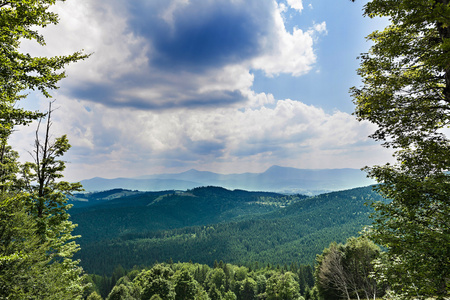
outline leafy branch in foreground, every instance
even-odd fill
[[[355,113],[359,120],[367,120],[376,124],[378,128],[372,136],[376,140],[384,142],[384,146],[395,149],[396,164],[366,168],[370,177],[375,178],[380,184],[376,190],[392,202],[375,204],[374,224],[370,236],[376,242],[386,247],[386,251],[376,265],[377,277],[389,285],[393,294],[401,299],[435,297],[440,300],[450,295],[450,173],[450,141],[445,133],[450,123],[450,4],[448,0],[401,0],[397,1],[373,0],[365,4],[364,15],[371,17],[388,17],[391,23],[382,31],[375,31],[367,37],[373,44],[369,52],[361,55],[361,66],[357,72],[362,78],[363,86],[350,89],[357,107]]]
[[[18,155],[7,142],[17,126],[26,125],[46,115],[40,112],[29,111],[19,107],[19,102],[27,96],[26,91],[37,91],[50,99],[50,90],[57,89],[57,84],[65,75],[64,68],[67,64],[86,58],[85,54],[79,51],[67,56],[37,57],[20,51],[21,41],[25,39],[34,41],[41,45],[45,45],[45,40],[38,30],[49,25],[58,23],[58,15],[48,10],[57,0],[12,0],[6,1],[0,0],[0,218],[0,299],[79,299],[85,286],[82,270],[72,258],[73,253],[78,249],[71,234],[74,225],[69,221],[65,201],[68,192],[79,189],[79,186],[58,181],[65,164],[57,159],[70,148],[66,137],[58,138],[53,145],[47,130],[45,142],[36,139],[36,156],[39,160],[21,167],[17,160]],[[53,150],[42,155],[40,146]],[[51,109],[47,119],[50,123]]]

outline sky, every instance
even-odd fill
[[[130,177],[162,173],[177,173],[192,169],[222,173],[262,172],[273,165],[309,169],[361,168],[367,165],[383,164],[391,159],[391,153],[368,137],[376,129],[372,123],[358,122],[352,114],[354,107],[349,89],[362,83],[356,72],[359,64],[358,55],[369,50],[370,45],[365,38],[369,33],[386,25],[385,20],[373,20],[362,15],[363,0],[353,3],[348,0],[124,0],[68,0],[53,7],[60,17],[60,24],[40,30],[47,42],[45,48],[27,40],[20,46],[23,52],[44,56],[69,54],[81,50],[92,55],[88,59],[68,66],[66,78],[60,82],[60,88],[52,93],[54,105],[52,133],[54,137],[67,134],[72,147],[64,158],[68,163],[64,178],[70,181],[99,177],[109,178]],[[11,141],[25,161],[32,146],[36,125],[17,129]],[[21,104],[24,108],[46,110],[49,100],[32,91]]]

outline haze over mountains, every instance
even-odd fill
[[[252,191],[267,191],[283,193],[299,193],[312,195],[330,191],[342,190],[370,185],[374,183],[374,181],[366,177],[366,173],[358,169],[301,169],[277,166],[273,166],[262,173],[222,174],[192,169],[186,172],[171,174],[160,174],[144,176],[133,178],[123,178],[107,179],[98,177],[81,181],[86,191],[100,191],[118,188],[145,191],[172,190],[184,190],[204,186],[220,186],[229,189],[242,189]]]

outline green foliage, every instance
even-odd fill
[[[42,278],[41,273],[46,272],[46,266],[49,260],[45,253],[46,248],[45,245],[41,245],[39,237],[35,234],[36,229],[36,225],[28,214],[24,205],[20,198],[17,195],[4,192],[0,196],[0,264],[0,298],[22,299],[33,293],[32,287],[35,281],[39,282]]]
[[[114,286],[111,292],[106,299],[109,300],[133,300],[137,299],[133,297],[129,287],[123,284],[122,284]]]
[[[0,195],[0,241],[0,286],[1,284],[0,294],[2,298],[13,299],[76,299],[80,298],[86,286],[82,270],[78,265],[78,261],[73,261],[72,256],[78,249],[78,245],[74,243],[71,233],[74,226],[68,219],[67,209],[64,205],[66,198],[63,193],[68,191],[59,189],[55,186],[43,189],[43,193],[39,195],[28,188],[39,189],[39,183],[34,187],[31,182],[26,182],[27,186],[21,185],[17,182],[10,184],[6,182]],[[50,168],[40,173],[45,176],[46,182],[51,184],[59,175]],[[57,150],[60,156],[68,148],[66,143],[60,143]],[[54,158],[55,153],[50,153],[48,158]],[[42,161],[35,164],[41,169]],[[65,183],[59,182],[57,186],[61,187]]]
[[[85,287],[84,278],[77,261],[72,260],[73,254],[78,250],[78,246],[73,242],[71,232],[74,226],[68,219],[69,217],[64,207],[58,207],[58,203],[64,203],[65,196],[57,191],[50,191],[54,197],[43,195],[42,199],[41,214],[36,213],[36,197],[25,189],[12,189],[13,185],[6,185],[0,195],[0,238],[1,242],[0,249],[0,294],[2,298],[15,299],[76,299],[80,297]]]
[[[133,281],[139,290],[141,299],[148,299],[154,295],[158,295],[164,299],[175,299],[175,293],[174,282],[171,281],[172,275],[174,274],[173,270],[163,265],[160,264],[147,271],[140,273]]]
[[[296,299],[303,300],[303,299],[300,295],[299,285],[298,280],[295,279],[295,275],[291,272],[287,272],[287,273],[275,275],[269,278],[267,282],[267,286],[266,291],[268,300]]]
[[[190,299],[194,299],[198,292],[198,284],[194,279],[192,275],[190,274],[188,270],[182,270],[182,271],[174,275],[175,279],[174,278],[175,286],[176,300],[180,300],[184,299],[186,300]]]
[[[94,291],[95,292],[93,292],[90,294],[89,295],[86,299],[87,300],[101,300],[103,299],[98,293]]]
[[[97,292],[93,292],[85,299],[88,300],[103,300],[102,296],[100,296]]]
[[[107,299],[181,299],[210,300],[214,299],[237,300],[269,299],[298,300],[304,300],[299,291],[298,274],[291,271],[274,270],[269,268],[262,268],[251,272],[245,267],[222,263],[221,267],[213,269],[205,265],[186,263],[175,263],[171,264],[157,264],[151,268],[140,271],[131,283],[136,293],[130,298],[130,293],[125,286],[131,284],[127,279],[130,274],[117,281]],[[196,280],[199,270],[205,270],[204,278],[211,278],[201,283]],[[263,279],[268,282],[267,287],[258,283]],[[216,283],[213,278],[221,278]]]
[[[249,192],[237,190],[232,191],[216,187],[204,187],[182,192],[171,191],[155,192],[136,192],[121,190],[115,190],[89,194],[78,194],[74,195],[86,201],[76,201],[76,197],[70,202],[75,205],[71,211],[72,221],[79,225],[75,232],[83,236],[79,243],[83,245],[104,239],[115,238],[119,235],[130,235],[144,232],[218,223],[241,219],[241,218],[273,211],[284,205],[298,201],[306,197],[300,195],[286,196],[281,194],[260,192]]]
[[[319,300],[320,298],[318,290],[316,286],[314,286],[311,290],[308,286],[306,289],[304,295],[305,300]]]
[[[363,81],[363,88],[351,88],[356,106],[356,114],[360,120],[368,120],[378,125],[378,129],[371,137],[384,142],[384,146],[396,148],[397,164],[368,168],[369,175],[382,183],[377,190],[392,202],[375,204],[374,226],[370,236],[376,242],[386,247],[387,251],[377,265],[377,277],[390,286],[397,296],[403,299],[413,297],[420,298],[437,296],[439,300],[450,295],[450,224],[450,173],[450,142],[443,130],[450,125],[450,4],[448,0],[432,0],[428,1],[408,0],[397,1],[371,0],[365,7],[365,15],[372,17],[388,17],[392,23],[382,31],[375,31],[367,38],[374,43],[368,54],[362,54],[362,63],[358,72]]]
[[[90,273],[111,274],[115,266],[120,264],[126,268],[149,265],[157,261],[167,261],[170,257],[175,261],[191,261],[212,265],[216,259],[233,263],[258,262],[262,265],[292,262],[304,264],[313,264],[316,254],[321,252],[332,241],[344,242],[347,238],[358,234],[366,225],[370,224],[369,215],[373,210],[363,204],[367,202],[371,202],[381,198],[368,187],[325,194],[301,200],[268,214],[250,216],[248,220],[151,232],[139,234],[127,234],[112,240],[97,241],[96,243],[82,244],[82,249],[76,256],[82,260],[83,267]],[[120,209],[111,209],[111,213],[119,218],[129,212],[125,206]],[[92,214],[90,228],[94,227],[97,222],[104,222],[100,219],[96,219],[97,214]],[[129,200],[128,205],[138,204]],[[80,222],[79,227],[84,226],[85,222]],[[134,221],[144,223],[143,219]],[[100,261],[97,257],[103,257]]]
[[[252,278],[248,277],[244,279],[240,285],[239,297],[237,298],[244,300],[251,300],[256,299],[257,287],[256,281]]]
[[[340,299],[344,298],[349,299],[365,297],[368,300],[383,294],[383,288],[377,285],[376,280],[371,277],[374,269],[372,262],[380,256],[380,248],[364,237],[357,238],[348,238],[346,245],[331,243],[329,248],[325,248],[322,254],[317,256],[315,272],[314,273],[316,286],[322,299]]]
[[[26,96],[25,90],[37,90],[45,96],[50,97],[49,91],[57,88],[56,83],[65,76],[63,69],[67,64],[88,57],[79,52],[66,56],[44,57],[35,57],[20,52],[20,42],[24,39],[33,40],[42,45],[46,44],[43,37],[37,30],[48,25],[58,23],[57,15],[47,9],[57,1],[51,0],[32,0],[26,1],[13,0],[0,2],[0,175],[0,299],[80,299],[85,286],[82,270],[72,258],[78,247],[72,240],[71,232],[74,226],[68,219],[65,193],[80,186],[56,181],[62,177],[61,173],[64,169],[64,162],[58,160],[70,147],[65,136],[52,143],[49,138],[49,125],[46,131],[43,144],[37,137],[35,151],[37,162],[25,165],[22,172],[17,160],[18,155],[7,143],[16,126],[28,124],[32,121],[43,117],[45,114],[23,110],[17,103]],[[28,170],[36,170],[37,183],[31,176],[27,178]],[[43,156],[41,149],[47,150]]]
[[[67,200],[67,195],[75,191],[81,190],[81,185],[78,183],[71,183],[59,180],[63,177],[62,173],[65,168],[65,162],[59,159],[71,147],[65,135],[52,141],[49,136],[51,125],[51,104],[50,102],[45,133],[43,142],[39,136],[40,125],[36,131],[36,136],[34,154],[34,162],[27,162],[22,167],[22,178],[20,179],[21,187],[27,194],[27,200],[28,210],[35,219],[38,225],[38,235],[40,235],[42,241],[48,242],[53,252],[62,253],[61,247],[65,246],[65,256],[70,257],[79,249],[73,244],[70,251],[67,247],[70,243],[66,243],[73,239],[71,233],[75,226],[69,220]]]
[[[71,55],[50,57],[32,57],[29,53],[20,53],[20,44],[22,39],[33,40],[41,45],[45,45],[45,41],[42,35],[38,32],[39,28],[58,23],[58,16],[47,8],[55,4],[56,0],[33,0],[27,1],[11,0],[11,1],[0,1],[0,63],[2,67],[0,73],[0,139],[4,147],[15,125],[24,125],[43,114],[24,110],[16,106],[17,102],[27,96],[22,91],[29,90],[39,90],[45,97],[50,97],[49,90],[57,88],[58,81],[65,77],[64,67],[70,63],[87,57],[79,51]]]

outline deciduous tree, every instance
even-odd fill
[[[376,124],[378,128],[372,137],[395,149],[396,163],[367,168],[368,174],[379,182],[378,191],[392,202],[375,204],[374,225],[370,236],[376,242],[386,247],[387,251],[377,266],[379,278],[387,282],[398,297],[405,299],[409,297],[437,297],[441,299],[450,295],[450,173],[450,142],[447,134],[450,121],[450,3],[446,0],[372,0],[365,5],[364,14],[370,17],[388,17],[391,24],[382,31],[375,31],[367,37],[373,44],[369,52],[361,55],[362,61],[358,73],[362,78],[363,86],[351,88],[356,106],[356,115],[361,120],[367,120]]]
[[[316,285],[321,295],[325,299],[359,299],[363,298],[368,299],[374,299],[377,295],[381,296],[383,291],[371,276],[374,269],[372,261],[378,257],[380,253],[380,248],[364,237],[357,238],[348,238],[346,245],[331,243],[329,248],[326,248],[321,255],[318,255],[315,273]]]
[[[49,11],[49,7],[55,4],[57,0],[32,0],[26,1],[14,0],[0,1],[0,213],[2,217],[0,223],[0,288],[1,298],[10,299],[80,299],[84,287],[82,271],[71,258],[77,247],[72,240],[71,232],[74,226],[68,221],[67,207],[63,205],[70,188],[66,182],[56,183],[55,179],[61,178],[61,172],[64,168],[64,162],[58,160],[70,147],[66,137],[55,140],[54,150],[47,153],[44,160],[52,163],[40,171],[46,176],[43,183],[37,183],[31,178],[19,181],[19,165],[17,161],[17,154],[7,143],[16,126],[28,124],[32,121],[44,117],[43,113],[30,111],[20,108],[20,100],[26,97],[27,90],[37,90],[46,97],[50,97],[50,91],[57,88],[58,81],[65,77],[64,68],[67,64],[88,57],[80,52],[66,56],[44,57],[35,57],[19,50],[22,39],[32,40],[41,45],[45,45],[45,40],[38,30],[48,25],[58,23],[57,14]],[[29,186],[46,186],[39,195],[19,183],[27,182]],[[43,160],[27,166],[35,166],[44,167]],[[44,144],[49,146],[52,142],[49,138]]]
[[[267,282],[267,286],[266,291],[267,295],[267,299],[274,300],[288,299],[297,300],[303,300],[299,292],[299,285],[292,272],[285,272],[287,273],[275,275],[269,278]]]

